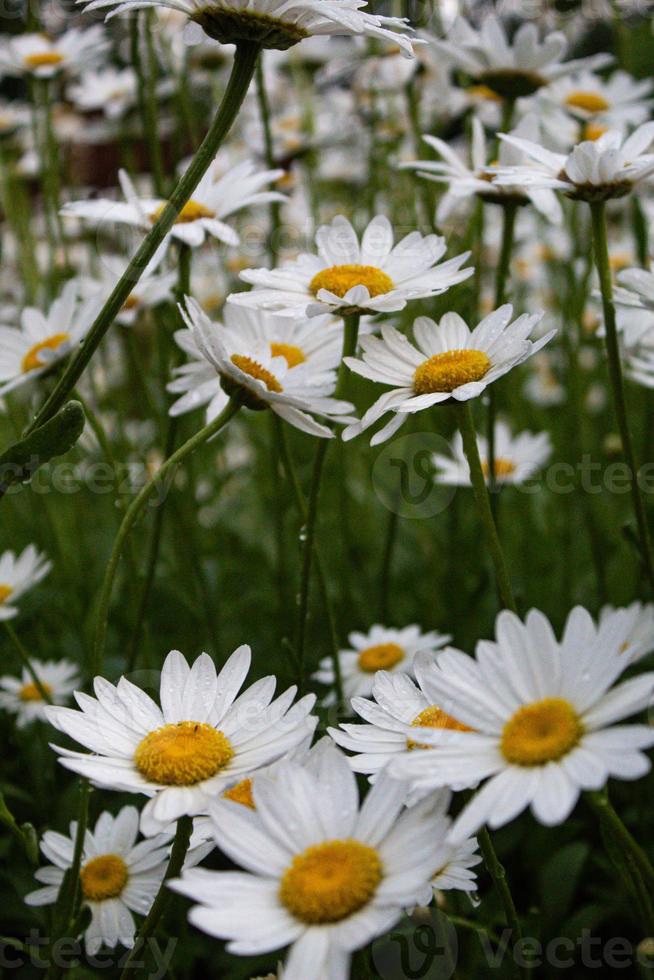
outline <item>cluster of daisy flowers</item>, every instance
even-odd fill
[[[93,601],[62,599],[71,623],[50,622],[45,597],[74,588],[59,516],[45,503],[24,551],[0,554],[0,627],[17,668],[0,676],[0,704],[20,753],[31,739],[81,787],[78,819],[35,818],[43,862],[20,897],[56,931],[84,938],[86,953],[131,948],[155,932],[173,892],[190,925],[236,957],[256,957],[287,980],[348,980],[356,954],[432,903],[475,932],[489,872],[515,943],[520,937],[489,832],[521,819],[577,833],[570,816],[586,801],[594,808],[637,902],[654,880],[651,862],[608,803],[608,780],[636,781],[648,775],[654,735],[645,715],[654,697],[654,606],[635,580],[626,606],[606,602],[623,592],[607,574],[593,503],[581,507],[597,581],[597,598],[575,607],[569,582],[562,616],[516,603],[500,542],[509,523],[531,562],[548,516],[539,504],[516,514],[511,490],[581,447],[593,412],[605,426],[604,450],[635,462],[623,382],[654,388],[654,277],[648,263],[654,157],[653,82],[633,76],[608,53],[570,57],[586,38],[583,22],[552,31],[528,22],[511,31],[493,10],[426,30],[352,0],[91,0],[71,28],[44,11],[42,29],[0,38],[0,146],[3,270],[0,282],[0,425],[8,441],[42,465],[44,429],[68,397],[82,403],[89,422],[76,451],[101,456],[115,477],[122,454],[145,463],[148,480],[128,505],[115,493],[110,518],[81,519],[73,536],[114,539],[111,558],[76,562]],[[360,561],[350,503],[375,514],[370,480],[354,489],[355,464],[406,425],[409,436],[439,434],[442,451],[428,450],[427,487],[463,487],[439,581],[451,592],[408,617],[388,615],[398,528],[391,514],[379,587],[382,624],[355,614],[351,564]],[[163,653],[156,625],[191,609],[196,648],[204,614],[209,631],[251,640],[230,655]],[[461,618],[449,609],[462,523],[483,531],[498,588],[463,573]],[[135,529],[160,475],[188,497],[171,530],[159,511],[145,552],[134,545]],[[338,569],[319,521],[320,502],[331,480],[340,495],[338,522],[345,545]],[[654,587],[648,515],[631,474],[637,558]],[[297,596],[288,570],[286,503],[300,523]],[[401,608],[415,608],[423,587],[412,561]],[[111,603],[121,556],[134,603]],[[34,864],[33,830],[1,814]],[[219,570],[233,545],[240,576],[236,589]],[[607,419],[607,367],[619,437]],[[278,578],[278,624],[266,614]],[[572,561],[571,531],[558,562]],[[259,547],[263,572],[246,567]],[[164,565],[173,586],[157,592]],[[21,538],[6,522],[7,548]]]

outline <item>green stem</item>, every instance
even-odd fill
[[[164,169],[161,148],[161,142],[158,130],[158,111],[156,87],[158,67],[154,44],[153,10],[145,10],[143,14],[147,59],[147,70],[144,84],[145,106],[145,114],[144,121],[148,153],[156,195],[162,198],[165,194]]]
[[[616,845],[625,855],[629,855],[650,892],[654,891],[654,868],[648,856],[632,835],[613,807],[605,790],[586,792],[586,799],[589,805],[598,818],[601,825]]]
[[[171,850],[169,862],[161,885],[148,914],[144,920],[136,936],[134,945],[131,950],[120,975],[120,980],[127,980],[135,977],[135,972],[141,964],[134,961],[143,957],[146,942],[154,933],[162,916],[174,895],[166,885],[172,879],[178,877],[182,870],[185,858],[188,850],[193,823],[192,818],[188,816],[183,816],[178,820],[175,836]]]
[[[488,830],[484,827],[478,833],[479,846],[487,869],[500,898],[504,911],[506,922],[511,931],[511,943],[514,948],[519,944],[522,938],[522,931],[518,915],[504,867],[497,855]],[[515,973],[525,978],[529,977],[530,970],[526,966],[518,969],[516,965]]]
[[[54,928],[53,945],[57,938],[63,937],[67,938],[70,934],[70,926],[75,916],[80,887],[80,871],[82,860],[88,816],[90,785],[87,779],[83,778],[80,782],[80,793],[77,823],[72,862],[62,881],[56,903],[54,917]],[[53,963],[48,970],[46,980],[55,980],[62,974],[64,967]]]
[[[628,469],[632,502],[636,520],[641,556],[650,588],[654,593],[654,565],[650,535],[644,501],[638,482],[638,470],[628,422],[624,384],[613,298],[604,202],[590,203],[595,261],[600,282],[605,326],[605,341],[614,406],[624,454]]]
[[[32,664],[28,653],[10,624],[6,619],[3,624],[6,632],[20,659],[22,664],[29,674],[43,701],[48,704],[53,704],[52,699],[45,686],[38,676]]]
[[[256,86],[257,98],[264,134],[265,153],[267,168],[275,169],[275,161],[271,127],[271,118],[269,102],[265,86],[263,66],[263,57],[257,62],[256,75]],[[268,248],[272,269],[276,266],[278,261],[280,220],[280,202],[275,201],[270,203],[270,224],[268,244]]]
[[[156,488],[164,484],[167,478],[184,459],[222,430],[241,407],[237,400],[232,399],[221,413],[209,424],[200,430],[167,459],[162,464],[157,473],[141,490],[127,510],[115,539],[111,555],[107,567],[100,594],[96,630],[93,651],[93,675],[102,673],[110,602],[113,584],[122,551],[130,532]]]
[[[344,317],[344,330],[342,354],[341,361],[339,365],[335,397],[342,398],[347,385],[348,371],[347,367],[344,362],[344,357],[353,357],[356,353],[360,321],[360,314],[357,313]]]
[[[498,591],[503,607],[518,612],[509,575],[490,504],[490,499],[479,455],[470,402],[466,401],[456,404],[458,422],[463,442],[463,446],[469,468],[477,508],[493,563]]]
[[[237,45],[231,75],[221,104],[206,136],[185,173],[174,190],[163,212],[143,241],[91,327],[81,348],[68,365],[58,384],[28,428],[29,433],[50,418],[61,408],[91,359],[95,351],[150,261],[172,227],[179,214],[213,161],[218,150],[236,118],[253,76],[260,49],[258,45],[250,42],[242,42]]]

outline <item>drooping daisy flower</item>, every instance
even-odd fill
[[[337,382],[335,372],[326,368],[325,361],[319,356],[314,363],[309,356],[309,346],[315,347],[303,331],[304,348],[286,342],[290,336],[282,319],[260,311],[229,310],[225,326],[213,323],[195,300],[186,297],[186,310],[180,310],[188,329],[177,334],[176,340],[191,360],[176,372],[178,376],[169,386],[170,391],[185,394],[171,407],[171,414],[176,415],[207,404],[207,422],[216,417],[226,405],[229,397],[237,393],[246,406],[254,410],[270,409],[290,424],[310,434],[326,438],[333,437],[332,430],[313,419],[312,414],[351,421],[346,415],[353,410],[352,404],[331,398]],[[300,358],[306,348],[305,360]]]
[[[559,222],[561,218],[561,207],[553,191],[545,189],[525,188],[520,185],[497,185],[486,145],[483,123],[476,117],[472,118],[471,162],[469,166],[443,139],[427,135],[423,136],[423,140],[442,157],[441,161],[427,160],[402,163],[400,168],[417,170],[419,176],[447,185],[447,191],[438,204],[437,221],[443,223],[462,200],[476,196],[487,203],[527,205],[530,201],[549,221]],[[532,114],[524,117],[511,134],[533,140],[538,140],[540,129],[537,117]],[[501,144],[497,164],[501,167],[515,165],[525,162],[524,154],[507,144]]]
[[[160,692],[161,708],[145,693],[122,676],[116,687],[101,677],[94,678],[95,699],[83,694],[75,695],[82,711],[50,706],[45,711],[52,725],[92,751],[93,755],[56,747],[61,764],[104,787],[150,796],[141,816],[141,831],[151,837],[181,816],[205,813],[210,799],[234,781],[275,760],[304,739],[315,723],[309,714],[316,698],[309,694],[292,706],[296,688],[290,688],[273,702],[275,678],[271,676],[257,682],[237,697],[251,664],[250,647],[242,646],[234,652],[218,675],[210,657],[204,653],[190,666],[179,651],[171,651],[162,667]]]
[[[18,557],[12,550],[4,552],[0,557],[0,621],[10,619],[19,614],[15,604],[22,595],[45,578],[52,568],[52,564],[44,554],[39,553],[34,545],[30,543]]]
[[[494,828],[504,825],[529,806],[537,820],[549,826],[563,822],[574,808],[581,790],[601,789],[610,776],[635,780],[650,770],[650,762],[643,750],[654,745],[654,730],[643,724],[614,725],[621,720],[642,711],[650,703],[654,687],[654,672],[635,677],[613,688],[613,684],[630,663],[623,651],[633,621],[627,613],[615,613],[610,623],[599,631],[588,612],[578,606],[570,614],[560,643],[543,613],[532,610],[523,623],[516,614],[503,610],[496,619],[496,642],[479,641],[474,659],[452,648],[441,653],[437,661],[417,662],[416,671],[419,678],[427,677],[440,707],[474,730],[468,731],[421,729],[420,740],[437,747],[437,751],[403,754],[390,763],[390,772],[399,777],[411,780],[414,791],[466,782],[470,785],[487,779],[458,816],[451,835],[455,841],[473,834],[485,823]]]
[[[84,30],[72,28],[53,40],[44,34],[30,33],[14,37],[3,36],[0,45],[0,77],[7,75],[13,76],[32,75],[37,78],[48,79],[62,72],[73,75],[78,74],[85,68],[97,62],[107,49],[109,42],[103,27],[95,26]]]
[[[70,353],[80,342],[92,324],[101,304],[97,296],[80,301],[80,282],[72,280],[65,285],[59,298],[52,303],[46,314],[33,307],[27,307],[21,313],[19,329],[8,326],[0,326],[0,396],[37,378]]]
[[[513,307],[508,303],[488,315],[472,331],[458,314],[451,312],[444,315],[439,324],[423,316],[414,321],[413,328],[416,346],[389,324],[382,325],[381,337],[365,336],[361,338],[362,358],[345,358],[346,365],[356,373],[370,380],[393,386],[392,390],[381,396],[361,418],[343,431],[343,438],[348,440],[366,430],[389,411],[393,413],[392,420],[372,437],[371,446],[383,442],[398,430],[409,414],[427,409],[450,398],[461,402],[479,396],[487,386],[535,353],[551,339],[555,331],[550,331],[534,342],[528,338],[543,316],[542,312],[530,315],[524,314],[511,323]]]
[[[339,656],[344,696],[348,699],[358,696],[366,697],[372,695],[375,676],[379,670],[412,675],[415,656],[421,652],[432,653],[449,643],[451,636],[432,631],[423,633],[416,624],[399,629],[389,628],[376,624],[367,633],[351,632],[348,637],[351,648],[340,651]],[[313,676],[317,681],[332,686],[335,680],[331,657],[320,661],[320,668]],[[332,691],[325,699],[325,703],[333,703],[335,696]]]
[[[563,62],[567,47],[566,37],[560,32],[549,33],[541,42],[535,23],[524,23],[519,27],[513,38],[509,40],[499,18],[494,14],[489,14],[483,20],[479,31],[462,18],[455,21],[445,40],[434,39],[433,44],[479,85],[484,85],[500,96],[513,99],[532,94],[555,79],[582,68],[599,68],[611,62],[612,56],[605,54]]]
[[[407,674],[379,670],[372,677],[372,701],[364,697],[352,697],[352,709],[364,720],[365,724],[341,724],[340,729],[330,728],[329,733],[339,746],[355,753],[349,760],[353,771],[370,775],[372,783],[379,772],[400,755],[431,748],[420,741],[415,728],[432,728],[470,731],[469,727],[448,714],[439,707],[430,688],[429,676],[423,673],[417,684]],[[426,794],[412,793],[406,798],[409,805]]]
[[[653,85],[651,80],[637,80],[625,71],[617,71],[606,79],[592,72],[584,71],[578,74],[557,80],[539,93],[543,103],[556,107],[570,115],[582,124],[581,139],[596,139],[609,129],[622,129],[643,124],[650,114],[652,102],[651,96]]]
[[[526,431],[513,436],[509,427],[504,421],[498,421],[495,428],[495,485],[517,485],[523,483],[535,475],[548,461],[552,452],[551,440],[548,433],[544,432],[536,434]],[[440,454],[433,454],[432,461],[437,470],[434,477],[436,483],[457,486],[471,486],[470,472],[463,448],[463,443],[460,433],[456,433],[451,442],[451,456]],[[476,440],[484,474],[488,480],[489,474],[488,449],[487,438],[478,435]]]
[[[232,246],[238,245],[240,241],[238,234],[224,219],[249,206],[285,200],[285,196],[276,191],[263,191],[263,187],[283,175],[283,170],[258,171],[252,161],[245,161],[232,167],[219,178],[215,177],[215,166],[209,169],[179,214],[166,240],[177,240],[193,247],[201,246],[208,236]],[[162,213],[167,202],[159,198],[141,197],[126,172],[121,170],[118,178],[127,203],[101,199],[67,203],[62,209],[62,216],[84,219],[96,225],[126,224],[147,232]]]
[[[17,727],[21,728],[38,719],[45,720],[46,716],[45,711],[46,703],[39,688],[30,672],[25,668],[19,678],[10,675],[0,676],[0,707],[16,716]],[[72,693],[81,684],[77,665],[66,660],[56,661],[51,660],[45,661],[34,659],[31,665],[44,691],[54,704],[64,704],[69,700]]]
[[[130,67],[119,70],[109,66],[100,70],[85,72],[79,80],[68,87],[67,94],[77,109],[83,112],[103,112],[108,119],[118,119],[137,103],[137,77],[135,71]]]
[[[88,829],[85,835],[80,871],[81,903],[91,912],[91,920],[85,931],[85,945],[88,954],[93,955],[102,947],[133,946],[136,928],[133,914],[146,915],[162,882],[167,867],[171,836],[168,832],[137,843],[139,815],[135,806],[125,806],[114,816],[105,810],[99,817],[93,830]],[[72,866],[77,828],[77,821],[71,821],[69,836],[49,830],[45,832],[41,841],[42,854],[52,863],[36,870],[35,878],[45,886],[25,895],[25,903],[31,906],[47,906],[55,903],[66,871]]]
[[[405,788],[401,782],[382,776],[359,807],[356,779],[343,755],[333,746],[325,745],[318,770],[289,762],[281,763],[274,777],[260,776],[254,783],[255,812],[222,799],[211,807],[215,838],[220,848],[245,871],[217,872],[200,869],[186,872],[171,887],[200,904],[190,909],[189,920],[197,927],[217,938],[229,940],[228,951],[240,955],[254,955],[290,946],[283,972],[286,980],[348,980],[351,953],[389,930],[407,906],[416,905],[437,866],[439,851],[447,832],[448,820],[419,805],[403,812]]]
[[[611,629],[611,625],[615,617],[622,618],[626,614],[630,619],[630,625],[627,638],[624,642],[621,652],[626,659],[631,663],[638,661],[654,650],[654,604],[635,601],[628,606],[617,608],[607,604],[600,609],[599,624],[600,633],[603,629]]]
[[[314,316],[329,312],[343,315],[349,312],[388,312],[402,310],[410,300],[439,295],[470,276],[473,269],[460,269],[470,253],[465,253],[438,265],[446,250],[445,239],[432,234],[424,237],[414,230],[393,247],[393,228],[387,217],[377,216],[368,224],[360,242],[350,222],[339,214],[327,225],[320,227],[316,234],[317,255],[306,253],[274,270],[258,269],[242,271],[241,279],[258,287],[251,291],[234,294],[233,301],[246,305]]]
[[[585,141],[575,146],[569,155],[551,152],[539,144],[508,134],[499,134],[502,138],[523,152],[531,160],[529,164],[498,169],[495,179],[497,184],[523,183],[527,186],[560,190],[573,199],[595,202],[624,196],[632,191],[635,186],[654,173],[654,153],[648,152],[654,139],[654,121],[641,126],[625,139],[618,131],[609,130],[594,141]]]
[[[106,0],[94,0],[85,7],[88,11],[112,6],[116,8],[109,16],[142,8],[160,5],[181,12],[203,29],[208,36],[225,44],[243,41],[259,43],[263,48],[284,50],[313,35],[366,36],[390,41],[399,46],[406,56],[413,56],[412,41],[401,33],[411,30],[404,19],[367,13],[360,9],[365,5],[363,0],[217,0]]]
[[[471,895],[477,891],[477,881],[476,872],[472,870],[481,863],[482,857],[478,851],[478,844],[476,838],[470,838],[452,844],[448,839],[442,842],[438,854],[435,873],[420,899],[418,904],[429,905],[435,893],[454,890],[466,892]],[[431,807],[433,815],[441,818],[446,817],[451,800],[451,792],[442,789],[434,791],[424,804],[425,808]]]

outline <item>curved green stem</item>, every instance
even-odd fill
[[[654,868],[650,860],[645,852],[635,839],[611,804],[606,790],[586,792],[586,800],[598,818],[601,825],[622,852],[629,855],[649,891],[654,893]]]
[[[3,623],[7,634],[23,665],[29,674],[42,699],[45,703],[52,704],[52,699],[47,689],[39,677],[32,664],[28,653],[10,624],[6,619]]]
[[[500,898],[504,911],[506,922],[511,931],[511,944],[515,948],[522,938],[522,929],[504,867],[497,855],[488,830],[484,826],[477,835],[481,852],[487,869]],[[518,969],[516,965],[516,974],[522,975],[525,979],[529,977],[530,971],[528,967],[524,966]]]
[[[651,541],[644,501],[638,482],[638,470],[628,422],[624,384],[613,298],[604,202],[590,203],[592,220],[594,253],[601,289],[605,328],[605,342],[614,407],[625,459],[629,472],[630,489],[638,534],[641,556],[650,588],[654,593],[654,564]]]
[[[517,607],[509,575],[490,504],[490,499],[479,455],[475,430],[469,400],[456,405],[458,422],[463,442],[463,446],[469,468],[477,508],[493,563],[498,591],[503,607],[517,613]]]
[[[195,434],[165,461],[152,479],[144,486],[126,511],[114,543],[105,574],[100,595],[94,646],[92,671],[94,675],[102,672],[110,601],[115,576],[122,551],[129,534],[155,490],[165,484],[168,477],[173,475],[176,468],[189,455],[223,429],[241,407],[237,400],[232,399],[219,416]]]
[[[217,151],[234,122],[253,76],[260,49],[257,44],[242,42],[237,45],[231,75],[221,104],[206,136],[185,173],[174,190],[163,212],[143,241],[91,327],[81,348],[69,363],[58,384],[29,427],[28,432],[33,431],[54,415],[62,406],[82,374],[101,341],[141,277],[144,270],[169,232],[184,206],[213,161]]]
[[[183,816],[178,820],[175,836],[171,850],[169,862],[161,885],[148,914],[144,920],[135,938],[135,942],[125,962],[124,967],[120,975],[120,980],[132,979],[141,964],[134,961],[143,957],[145,943],[154,933],[162,917],[174,894],[168,889],[167,884],[171,879],[178,877],[181,872],[188,849],[193,825],[192,817]]]

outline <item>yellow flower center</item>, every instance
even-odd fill
[[[521,766],[535,766],[559,760],[577,745],[583,733],[583,728],[578,714],[568,701],[558,698],[549,698],[519,708],[504,727],[500,747],[504,756],[509,763]]]
[[[203,218],[215,218],[215,213],[202,204],[192,199],[185,204],[175,220],[175,224],[183,224],[190,223]],[[150,216],[150,220],[154,223],[161,217],[167,205],[167,201],[158,207]]]
[[[40,67],[51,66],[57,65],[64,61],[64,56],[56,51],[47,51],[26,55],[23,62],[30,68],[36,69]]]
[[[190,721],[183,721],[166,725],[146,735],[137,747],[135,754],[135,764],[140,773],[149,781],[162,784],[183,786],[196,784],[216,774],[228,764],[234,755],[234,751],[227,737],[209,724]]]
[[[405,656],[405,652],[398,644],[392,643],[385,643],[366,648],[359,653],[358,662],[359,669],[366,673],[373,673],[379,670],[388,670],[395,666],[403,660]]]
[[[45,362],[41,359],[40,355],[42,351],[46,350],[56,351],[69,337],[69,333],[58,333],[36,344],[24,355],[21,365],[23,374],[44,366]]]
[[[622,251],[624,252],[615,252],[610,255],[609,260],[610,267],[613,272],[618,272],[635,264],[634,257],[628,252]]]
[[[322,270],[312,278],[309,289],[316,296],[321,289],[326,289],[342,299],[352,287],[359,285],[365,286],[372,298],[389,292],[395,287],[392,279],[384,272],[376,267],[356,264],[346,264],[332,267]]]
[[[305,362],[306,358],[302,350],[298,347],[290,344],[274,342],[270,344],[272,357],[278,357],[280,356],[285,358],[289,367],[293,367]]]
[[[269,391],[277,393],[284,391],[282,386],[274,375],[255,360],[245,355],[233,354],[231,358],[232,363],[245,373],[254,378],[263,382]]]
[[[297,855],[282,877],[279,894],[280,900],[295,918],[310,925],[333,923],[343,920],[359,910],[369,902],[375,893],[382,879],[382,866],[380,858],[376,850],[355,840],[347,839],[330,841],[309,847],[301,854]]]
[[[40,691],[36,684],[31,682],[22,686],[19,692],[19,697],[21,701],[28,702],[42,701],[43,699]],[[52,691],[51,686],[42,682],[41,686],[47,695],[51,697]]]
[[[434,355],[417,367],[414,376],[414,390],[417,395],[432,393],[450,392],[462,385],[482,379],[491,367],[491,362],[485,352],[472,349],[460,349]]]
[[[12,587],[6,584],[0,584],[0,605],[4,603],[11,595],[14,591]]]
[[[88,900],[97,902],[118,897],[124,889],[128,879],[128,869],[126,863],[120,856],[113,854],[106,854],[91,859],[80,869],[80,877],[83,896]]]
[[[495,477],[497,479],[507,478],[513,474],[516,468],[514,463],[509,458],[497,458],[494,463]],[[488,478],[489,474],[489,466],[487,460],[482,460],[482,469],[485,477]]]
[[[469,86],[466,91],[468,95],[474,98],[495,102],[501,102],[503,101],[502,97],[495,92],[489,87],[482,84]]]
[[[445,712],[436,705],[431,705],[418,714],[415,719],[411,722],[411,727],[418,727],[449,730],[460,731],[473,731],[470,727],[459,721]],[[434,748],[430,745],[409,739],[407,741],[407,749],[412,750],[417,748],[424,749]]]
[[[252,792],[252,780],[249,778],[245,778],[227,790],[222,794],[224,798],[245,806],[253,810],[256,810]]]
[[[576,90],[568,94],[565,100],[565,104],[572,108],[577,108],[593,114],[607,110],[609,107],[609,103],[605,97],[598,92],[587,90]]]
[[[608,127],[594,122],[588,122],[584,127],[582,134],[582,141],[595,141],[605,134],[608,130]]]

